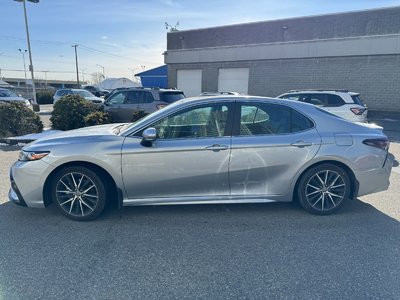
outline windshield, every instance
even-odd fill
[[[74,90],[72,91],[74,95],[75,94],[79,95],[83,97],[96,97],[93,94],[88,91],[84,90]]]
[[[0,97],[19,97],[16,94],[8,90],[0,90]]]
[[[120,134],[122,134],[126,131],[128,131],[134,127],[140,127],[141,125],[142,124],[147,122],[147,120],[155,118],[157,118],[157,116],[161,114],[168,113],[169,110],[171,110],[175,109],[175,106],[180,105],[181,101],[177,101],[170,105],[169,105],[162,109],[156,111],[150,114],[145,117],[134,123],[129,123],[129,126],[126,126],[122,128],[121,127]]]

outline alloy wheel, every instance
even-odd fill
[[[56,186],[56,198],[59,205],[65,212],[72,216],[79,217],[83,217],[88,215],[94,211],[99,201],[99,195],[98,190],[93,180],[86,175],[79,172],[72,172],[66,174],[60,178]]]
[[[335,208],[344,200],[346,193],[347,186],[345,180],[342,175],[332,170],[322,170],[313,175],[308,181],[306,185],[305,195],[308,203],[311,207],[322,212],[330,211]]]

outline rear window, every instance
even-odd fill
[[[350,97],[352,98],[354,103],[359,105],[364,106],[364,104],[362,100],[360,99],[359,95],[354,95]]]
[[[331,116],[336,118],[343,119],[341,116],[334,114],[329,112],[324,109],[317,107],[315,108],[317,109],[321,112],[323,112],[323,113]]]
[[[164,93],[160,93],[160,101],[163,101],[168,103],[172,103],[182,99],[185,98],[184,94],[181,92],[162,92]]]

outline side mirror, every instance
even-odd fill
[[[151,142],[155,141],[157,137],[157,133],[155,128],[154,128],[151,127],[144,130],[142,135],[143,139],[143,141],[150,142]]]

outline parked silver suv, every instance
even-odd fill
[[[133,112],[140,110],[147,113],[151,113],[160,109],[178,100],[185,98],[184,94],[181,90],[169,89],[133,88],[125,88],[127,89],[122,89],[115,92],[110,95],[103,104],[104,110],[112,115],[113,122],[132,122]]]
[[[366,122],[368,110],[361,100],[358,93],[350,92],[346,90],[293,90],[279,96],[277,97],[279,98],[298,101],[312,104],[320,107],[329,112],[354,122]]]

